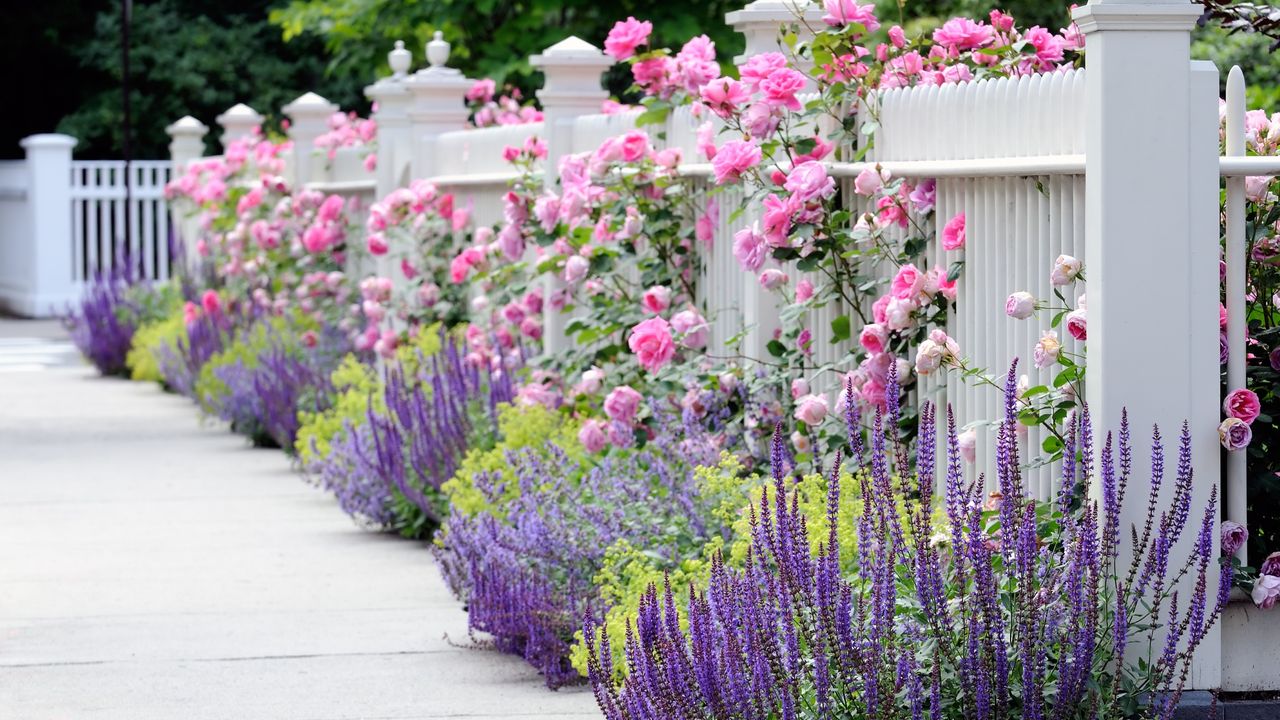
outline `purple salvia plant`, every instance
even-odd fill
[[[102,375],[119,375],[127,372],[126,358],[137,326],[137,307],[129,300],[128,293],[132,279],[127,271],[115,269],[108,272],[96,272],[86,284],[80,300],[68,310],[64,323],[72,340],[82,354]]]

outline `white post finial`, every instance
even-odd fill
[[[405,84],[413,99],[409,111],[413,146],[411,171],[414,177],[428,177],[434,174],[432,167],[435,157],[434,148],[435,140],[441,133],[462,129],[466,122],[469,112],[465,104],[465,94],[473,84],[459,70],[445,66],[452,46],[443,39],[443,32],[436,31],[432,40],[426,44],[427,67],[421,69],[406,79]]]
[[[1074,9],[1073,18],[1086,37],[1085,194],[1085,269],[1088,295],[1087,400],[1096,432],[1117,431],[1125,408],[1133,429],[1135,457],[1150,457],[1152,424],[1158,424],[1165,437],[1166,453],[1177,447],[1176,432],[1187,421],[1191,439],[1194,482],[1192,507],[1204,508],[1220,477],[1218,313],[1218,70],[1210,63],[1193,63],[1190,58],[1190,33],[1204,8],[1182,0],[1136,0],[1095,2]],[[1189,688],[1208,689],[1221,686],[1222,642],[1217,626],[1199,643],[1191,669]],[[1144,523],[1143,489],[1131,486],[1129,493],[1139,501],[1125,503],[1120,519],[1121,527]],[[1180,567],[1194,549],[1195,533],[1187,533],[1170,552],[1169,567]],[[1162,363],[1137,362],[1155,347],[1166,346],[1174,337],[1180,348]],[[1123,532],[1120,551],[1125,563],[1133,548]],[[1135,278],[1169,278],[1168,283],[1134,283]],[[1195,589],[1186,583],[1178,585],[1179,594],[1189,598]],[[1211,563],[1209,587],[1217,586],[1217,563]]]
[[[169,147],[171,159],[175,176],[183,171],[190,162],[204,155],[204,138],[208,131],[208,127],[192,116],[187,115],[165,128],[166,132],[171,138]]]
[[[443,31],[435,31],[433,39],[426,44],[425,49],[429,65],[434,68],[439,67],[444,67],[449,58],[451,50],[451,44],[444,40]]]
[[[406,49],[403,40],[395,41],[394,49],[388,53],[388,63],[393,73],[392,77],[397,79],[405,77],[407,74],[412,62],[412,54]]]
[[[287,134],[293,143],[292,153],[293,161],[293,183],[299,188],[316,178],[318,166],[316,161],[315,140],[329,130],[329,118],[340,110],[338,106],[313,92],[307,92],[282,108],[291,121]]]
[[[240,138],[250,136],[260,127],[265,118],[251,107],[243,103],[237,103],[214,119],[223,129],[220,140],[224,147],[231,141]]]

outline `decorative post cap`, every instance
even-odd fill
[[[19,142],[22,148],[29,150],[34,149],[71,149],[79,142],[76,138],[65,134],[49,133],[30,135]]]
[[[301,117],[328,117],[339,110],[337,105],[313,92],[307,92],[282,108],[283,112],[295,120]]]
[[[208,127],[197,119],[189,115],[186,115],[165,128],[166,133],[172,137],[203,137],[208,131]]]
[[[433,68],[444,67],[449,58],[451,50],[451,44],[444,40],[442,31],[435,31],[433,39],[425,45],[425,52],[429,65]]]
[[[262,115],[249,106],[243,103],[237,103],[227,110],[215,118],[218,123],[224,127],[230,124],[238,126],[253,124],[251,125],[258,125],[265,119]]]
[[[530,56],[530,63],[536,67],[543,67],[555,65],[568,65],[611,66],[615,62],[603,53],[599,48],[575,36],[571,36],[546,49],[540,54]]]
[[[531,56],[529,60],[532,65],[543,70],[545,78],[544,86],[537,94],[544,104],[568,101],[572,103],[603,100],[607,95],[601,84],[601,74],[614,64],[614,60],[606,55],[597,47],[579,38],[572,36],[549,47],[540,54]]]
[[[393,73],[392,77],[398,79],[402,78],[406,76],[411,65],[412,59],[411,52],[406,49],[403,40],[397,40],[393,50],[388,53],[388,63]]]

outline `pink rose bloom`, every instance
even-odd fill
[[[889,332],[885,326],[878,323],[871,323],[863,327],[860,333],[859,338],[860,345],[871,354],[876,355],[885,352],[885,347],[888,340]]]
[[[511,261],[519,260],[525,252],[525,240],[519,226],[515,224],[509,224],[504,226],[498,234],[497,239],[498,246],[505,258]]]
[[[739,106],[750,100],[751,92],[749,88],[741,82],[727,77],[723,77],[713,80],[701,89],[700,94],[701,99],[713,113],[723,118],[727,118],[737,112]]]
[[[784,199],[775,194],[771,194],[765,198],[763,205],[763,234],[767,243],[774,247],[787,247],[789,243],[789,236],[792,224],[792,218],[799,209],[793,196],[789,196]]]
[[[1251,425],[1261,413],[1260,401],[1256,393],[1247,389],[1238,389],[1228,394],[1224,400],[1223,405],[1224,414],[1231,418],[1235,418]]]
[[[370,254],[376,256],[380,256],[384,255],[389,251],[389,247],[386,238],[382,235],[378,233],[367,235],[367,248]]]
[[[715,145],[715,128],[711,121],[709,120],[700,124],[696,131],[696,141],[698,149],[708,160],[713,159],[717,153],[717,149]]]
[[[622,159],[627,162],[635,162],[647,156],[650,150],[650,140],[646,132],[634,130],[623,135],[619,142]]]
[[[1012,318],[1019,319],[1028,319],[1035,311],[1036,298],[1028,292],[1023,291],[1019,291],[1009,295],[1006,301],[1005,308],[1006,315]]]
[[[1234,556],[1248,539],[1248,532],[1245,527],[1233,521],[1228,520],[1222,522],[1220,527],[1221,547],[1222,555],[1226,557]]]
[[[951,301],[955,301],[958,293],[958,278],[953,280],[948,277],[949,273],[945,269],[938,267],[933,270],[937,277],[938,292]]]
[[[852,23],[858,23],[863,25],[867,32],[873,32],[879,28],[880,24],[874,14],[875,8],[874,4],[859,5],[856,0],[823,0],[823,5],[826,13],[822,19],[827,25],[835,27],[842,27]]]
[[[727,143],[718,149],[712,161],[712,165],[715,173],[716,183],[720,185],[738,181],[744,172],[757,166],[761,160],[762,154],[760,148],[753,143],[739,140],[734,140]]]
[[[791,395],[793,399],[798,399],[803,396],[810,394],[810,386],[807,380],[801,378],[797,378],[791,382]]]
[[[854,183],[855,192],[860,195],[871,197],[881,190],[884,184],[886,174],[875,168],[864,168],[856,177]]]
[[[989,26],[976,22],[969,18],[957,17],[949,20],[939,28],[935,30],[932,37],[935,43],[962,51],[987,46],[994,37],[994,29]]]
[[[588,420],[581,428],[578,434],[578,439],[586,451],[593,454],[598,453],[603,450],[608,441],[605,430],[601,422],[597,420]]]
[[[1052,330],[1047,330],[1043,334],[1035,347],[1033,355],[1035,366],[1040,369],[1046,368],[1056,363],[1060,355],[1061,347],[1057,332]]]
[[[920,294],[924,286],[925,276],[914,264],[907,264],[900,267],[891,284],[891,293],[892,297],[904,300],[915,298]]]
[[[950,251],[959,250],[964,248],[966,239],[965,230],[965,224],[966,220],[964,212],[960,212],[951,218],[944,227],[941,237],[941,244],[944,249]]]
[[[218,313],[221,308],[220,298],[215,290],[210,289],[205,291],[201,298],[201,305],[206,313],[213,315]]]
[[[1280,576],[1280,551],[1276,551],[1268,555],[1259,566],[1259,572],[1264,575]]]
[[[828,413],[829,408],[826,396],[818,394],[809,394],[798,398],[794,414],[795,418],[809,426],[815,426],[821,423]]]
[[[1064,323],[1067,331],[1072,337],[1079,341],[1087,341],[1087,319],[1086,310],[1082,309],[1078,309],[1067,314],[1064,319]]]
[[[906,42],[905,34],[901,26],[895,25],[889,29],[888,34],[890,41],[894,47],[900,49],[904,47]]]
[[[1077,259],[1068,255],[1060,255],[1055,259],[1050,276],[1051,284],[1057,287],[1064,286],[1076,280],[1082,270],[1082,263]]]
[[[654,314],[658,314],[666,310],[670,304],[672,293],[670,289],[664,286],[653,286],[643,293],[641,301],[642,307],[647,311]]]
[[[967,463],[972,464],[976,462],[976,431],[972,429],[966,429],[958,435],[958,446],[962,456]]]
[[[670,84],[676,69],[676,63],[672,58],[664,56],[650,58],[636,63],[632,67],[632,72],[635,83],[651,94],[667,94],[671,90]]]
[[[696,310],[688,309],[676,313],[671,320],[671,327],[677,335],[681,336],[681,345],[690,349],[699,349],[706,346],[708,341],[709,327],[706,320]]]
[[[676,350],[672,337],[670,324],[659,316],[642,321],[632,329],[628,341],[628,345],[642,367],[651,372],[657,372],[672,359]]]
[[[1051,67],[1062,61],[1064,56],[1063,41],[1048,30],[1039,26],[1034,26],[1023,34],[1023,39],[1031,44],[1036,50],[1036,57],[1043,67]]]
[[[715,43],[704,34],[692,38],[684,44],[675,57],[676,69],[685,90],[696,95],[704,85],[720,75],[720,67],[716,59]]]
[[[633,17],[629,17],[624,21],[617,21],[610,31],[605,41],[605,52],[616,60],[620,61],[625,60],[633,56],[637,47],[647,44],[652,30],[652,24],[647,21],[638,21]]]
[[[807,203],[818,198],[828,198],[835,193],[835,181],[829,177],[824,164],[816,161],[809,161],[795,166],[788,175],[783,187],[800,203]]]
[[[811,299],[814,293],[814,288],[812,282],[806,279],[802,279],[797,285],[796,292],[796,302],[805,302],[810,299]]]
[[[734,234],[733,253],[743,270],[752,273],[759,271],[766,260],[768,248],[764,237],[758,233],[754,226],[741,229]]]
[[[1280,599],[1280,576],[1262,574],[1257,579],[1251,592],[1251,598],[1258,608],[1264,610],[1271,610]]]
[[[743,126],[751,137],[759,139],[769,138],[776,130],[781,120],[781,113],[775,108],[764,102],[756,102],[751,104],[743,114],[740,119]]]
[[[802,105],[796,95],[805,89],[806,79],[803,74],[793,69],[784,67],[773,71],[760,83],[760,89],[763,94],[765,103],[775,107],[785,107],[794,111],[802,110]]]
[[[564,277],[565,281],[570,284],[575,284],[584,278],[589,269],[589,261],[580,255],[574,255],[565,260]]]
[[[401,259],[400,267],[402,274],[405,278],[411,280],[415,278],[420,274],[417,268],[406,257]]]
[[[604,410],[608,417],[615,422],[630,424],[633,420],[642,399],[640,393],[628,386],[623,385],[616,388],[607,395],[604,402]]]
[[[1273,178],[1268,176],[1249,176],[1245,178],[1245,194],[1247,199],[1258,204],[1266,199],[1269,189],[1270,184]]]
[[[739,72],[742,82],[746,83],[752,90],[756,90],[764,79],[768,77],[773,71],[787,66],[787,58],[780,52],[769,52],[751,56],[739,68]]]
[[[466,93],[466,101],[473,103],[486,103],[493,99],[496,88],[496,84],[494,80],[490,78],[485,78],[476,81]]]
[[[1235,451],[1244,449],[1249,445],[1252,439],[1251,427],[1245,421],[1234,417],[1228,417],[1219,425],[1218,432],[1221,444],[1227,451]]]
[[[767,290],[773,290],[778,288],[787,283],[789,279],[787,275],[782,271],[776,268],[772,268],[766,270],[760,274],[758,280],[761,286]]]

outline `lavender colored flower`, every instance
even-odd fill
[[[126,359],[137,324],[137,309],[127,296],[131,278],[127,271],[113,270],[109,272],[97,272],[88,282],[78,303],[69,310],[64,323],[73,342],[84,356],[104,375],[124,374],[127,370]]]

